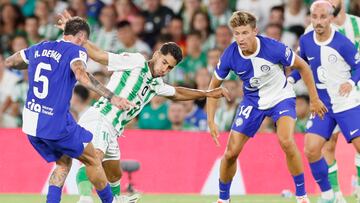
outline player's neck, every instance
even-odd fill
[[[327,40],[331,37],[332,31],[331,27],[329,27],[328,30],[327,29],[324,33],[320,34],[316,33],[316,37],[317,41],[322,42],[326,41]]]
[[[255,39],[254,41],[251,45],[251,47],[249,47],[249,49],[242,51],[243,55],[245,56],[249,56],[255,53],[258,47],[257,42]]]
[[[151,60],[147,61],[148,66],[151,73],[152,77],[154,77],[154,62],[152,58]]]

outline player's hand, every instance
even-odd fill
[[[128,110],[132,107],[136,107],[134,106],[136,105],[124,98],[119,97],[115,96],[112,97],[110,102],[118,108],[122,110]]]
[[[219,148],[220,144],[218,138],[220,134],[219,133],[217,125],[214,123],[209,123],[208,126],[209,124],[210,133],[217,147],[218,146]]]
[[[310,111],[312,116],[318,115],[322,120],[326,112],[328,112],[328,110],[321,100],[318,98],[311,100],[310,103]]]
[[[210,90],[209,89],[206,93],[206,97],[219,98],[224,97],[229,101],[231,101],[231,98],[229,92],[226,88],[222,87],[220,87]]]
[[[348,97],[353,87],[353,86],[350,82],[346,82],[342,84],[341,83],[339,90],[340,97],[341,96]]]
[[[64,10],[63,13],[58,14],[58,18],[57,23],[55,26],[63,31],[64,31],[65,26],[66,22],[72,18],[72,17],[68,11],[66,10]]]

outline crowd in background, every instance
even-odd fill
[[[56,40],[61,38],[61,31],[54,26],[57,19],[57,14],[66,9],[72,14],[86,18],[91,27],[90,40],[102,49],[115,53],[128,52],[139,52],[149,59],[152,55],[164,42],[174,41],[183,49],[184,59],[164,79],[165,83],[206,90],[212,77],[213,70],[225,48],[233,42],[232,33],[227,23],[234,10],[248,10],[257,16],[259,33],[282,42],[296,50],[299,38],[310,23],[309,14],[309,7],[311,0],[164,0],[70,0],[66,1],[54,0],[0,0],[0,127],[21,127],[21,114],[25,99],[28,86],[27,72],[10,69],[4,66],[4,59],[17,51],[45,40]],[[128,124],[128,128],[176,130],[207,131],[207,124],[204,100],[180,102],[171,102],[161,97],[155,97],[142,111],[136,120]],[[242,96],[242,82],[232,72],[224,83],[225,87],[230,90],[231,100],[220,99],[215,118],[221,132],[230,130],[233,118]],[[96,93],[90,91],[80,85],[76,85],[71,103],[71,111],[75,118],[79,118],[99,97]],[[307,119],[309,115],[309,99],[303,87],[299,84],[296,88],[297,97],[296,106],[297,117],[296,132],[304,132]],[[89,59],[88,66],[88,71],[94,74],[99,81],[106,84],[111,74],[106,68]],[[346,1],[346,12],[360,16],[360,1]],[[271,119],[266,118],[259,132],[275,132]]]

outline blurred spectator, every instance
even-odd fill
[[[5,58],[0,53],[0,106],[3,106],[5,102],[11,94],[16,84],[20,79],[19,77],[6,68],[4,62],[5,62]],[[6,108],[5,107],[4,112],[0,112],[0,122],[0,126],[3,127],[17,127],[17,123],[16,119],[12,115],[11,117],[10,109]]]
[[[212,48],[214,49],[210,49],[207,53],[207,68],[210,74],[213,74],[213,72],[217,65],[221,56],[222,52],[223,51],[218,48]]]
[[[160,33],[162,29],[163,28],[167,26],[171,19],[174,15],[173,11],[167,7],[161,5],[161,4],[160,0],[144,0],[146,10],[143,11],[143,14],[146,20],[145,27],[145,32],[148,37],[147,36],[146,41],[152,47],[154,46],[156,38]]]
[[[146,43],[139,39],[138,38],[132,29],[129,22],[127,21],[122,21],[117,24],[117,33],[119,41],[116,48],[116,53],[129,52],[139,52],[148,57],[151,56],[152,52],[150,48]]]
[[[39,34],[43,37],[48,40],[55,40],[60,36],[61,32],[58,28],[54,26],[54,19],[52,19],[50,14],[48,1],[44,0],[37,0],[36,3],[35,11],[35,15],[39,20],[40,27],[39,28]]]
[[[21,9],[23,15],[26,16],[32,16],[34,14],[35,4],[36,1],[34,0],[12,0],[12,3],[16,3]]]
[[[304,6],[303,1],[303,0],[287,0],[287,2],[285,6],[285,11],[284,15],[285,19],[284,24],[285,29],[287,29],[291,27],[292,26],[300,26],[305,27],[305,24],[304,19],[306,18],[307,12],[307,8]]]
[[[178,68],[183,70],[185,74],[185,79],[184,83],[186,84],[190,84],[192,87],[194,84],[195,74],[197,70],[208,65],[205,63],[207,63],[206,55],[201,49],[201,33],[197,31],[190,32],[187,37],[186,46],[187,53],[183,60],[177,65]]]
[[[124,21],[124,20],[132,22],[134,16],[136,16],[139,12],[134,3],[130,0],[115,0],[114,3],[118,17],[117,15],[117,22]]]
[[[52,12],[56,15],[63,12],[64,10],[68,8],[69,4],[68,6],[68,1],[56,0],[48,0],[48,2]]]
[[[117,37],[117,31],[115,26],[116,24],[116,12],[113,6],[104,6],[101,11],[99,17],[101,28],[95,32],[92,32],[90,38],[93,43],[102,49],[106,51],[114,52],[116,51]]]
[[[71,15],[75,16],[79,16],[83,18],[87,19],[87,9],[86,0],[71,0],[70,3],[70,9],[74,11],[74,14]],[[91,24],[89,25],[93,26],[95,25]],[[93,23],[95,22],[91,22],[89,23]]]
[[[210,19],[207,12],[205,12],[200,10],[195,12],[191,20],[190,29],[190,31],[199,31],[201,34],[202,51],[208,51],[211,47],[215,47],[215,37],[212,33],[212,31],[210,25]]]
[[[181,10],[184,2],[182,1],[184,0],[161,0],[162,4],[165,6],[169,8],[176,14],[180,13]]]
[[[11,41],[11,53],[15,53],[19,51],[28,47],[28,43],[26,37],[22,35],[16,35],[18,36],[14,36]]]
[[[232,13],[228,6],[228,0],[209,0],[209,5],[208,9],[210,18],[211,26],[212,30],[215,30],[218,26],[223,25],[227,25]]]
[[[145,106],[140,113],[138,117],[138,127],[141,129],[152,129],[167,130],[171,128],[171,124],[168,118],[167,112],[168,110],[168,106],[164,97],[156,96],[150,101],[150,103]]]
[[[186,48],[185,35],[184,35],[182,30],[183,26],[183,22],[182,18],[178,16],[174,16],[171,20],[167,27],[167,33],[169,33],[172,37],[172,41],[178,44],[179,46],[182,50],[185,55],[186,52]]]
[[[310,115],[309,97],[306,95],[300,95],[296,97],[296,113],[297,117],[295,125],[295,132],[299,132],[304,133],[306,130],[306,124]]]
[[[0,106],[0,122],[2,118],[4,118],[3,122],[6,122],[5,126],[10,127],[21,127],[22,125],[22,112],[26,99],[28,88],[28,76],[27,71],[26,69],[23,73],[23,79],[18,81],[12,89],[9,96],[6,99],[2,106]],[[5,115],[3,114],[6,113]]]
[[[139,38],[140,39],[146,42],[146,35],[144,34],[145,22],[145,17],[139,14],[138,15],[134,15],[129,22],[130,22],[132,28],[134,32]]]
[[[76,85],[74,88],[73,95],[70,101],[71,107],[76,114],[77,121],[80,118],[86,110],[90,107],[90,101],[89,103],[90,95],[89,91],[87,88],[82,85]]]
[[[194,102],[194,100],[189,100],[187,101],[182,101],[183,105],[185,109],[186,116],[185,118],[185,122],[189,123],[193,126],[195,126],[197,130],[202,131],[206,131],[208,127],[207,126],[207,116],[204,110],[203,109],[198,107]]]
[[[182,131],[191,131],[196,130],[195,126],[193,126],[189,123],[185,121],[186,115],[186,111],[183,103],[182,102],[174,101],[170,103],[168,111],[168,117],[171,123],[171,130]]]
[[[241,89],[242,87],[241,82],[234,80],[225,80],[223,86],[229,90],[230,96],[230,101],[229,101],[224,98],[220,99],[220,102],[215,114],[215,122],[217,123],[219,132],[220,131],[230,131],[236,111],[240,101],[238,100],[239,94],[240,96],[242,91]]]
[[[297,41],[297,36],[292,33],[285,31],[281,25],[279,24],[278,24],[271,23],[266,26],[265,33],[266,36],[272,38],[285,44],[293,49],[296,49]]]
[[[23,16],[19,7],[16,5],[8,3],[4,3],[6,4],[1,5],[0,10],[0,51],[1,51],[5,52],[6,56],[9,55],[10,43],[10,38],[14,35],[19,34],[23,32],[24,20]]]
[[[226,25],[222,25],[217,27],[215,34],[215,47],[219,48],[222,52],[231,44],[232,40],[232,32],[230,28]],[[214,48],[213,46],[212,48]]]
[[[285,18],[284,15],[285,10],[284,6],[280,5],[279,6],[275,6],[270,9],[269,20],[268,24],[278,24],[282,26],[283,26]]]
[[[90,25],[93,25],[98,23],[98,17],[102,8],[104,7],[104,3],[102,1],[98,0],[86,0],[87,12],[87,18]]]
[[[192,19],[196,12],[200,11],[201,9],[201,0],[184,0],[183,2],[183,6],[179,13],[181,17],[183,20],[183,32],[186,34],[190,32],[190,27]]]
[[[360,1],[356,0],[358,1],[354,0],[356,1],[351,1],[350,4],[350,9],[349,13],[356,16],[360,16]]]
[[[278,0],[274,0],[270,1],[266,0],[238,0],[236,6],[237,10],[244,10],[249,12],[253,14],[257,17],[257,27],[259,30],[259,32],[263,32],[267,23],[268,23],[269,9],[270,11],[271,6],[281,4],[282,2]]]
[[[38,31],[39,29],[39,19],[35,16],[30,16],[25,19],[25,28],[27,39],[27,43],[28,41],[29,46],[31,46],[38,43],[43,40]]]
[[[196,71],[195,78],[195,88],[201,90],[206,90],[208,89],[211,78],[211,76],[207,68],[203,67]],[[206,99],[204,98],[196,100],[195,99],[195,104],[201,108],[202,109],[204,109],[206,103]]]

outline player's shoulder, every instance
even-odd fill
[[[140,60],[141,62],[145,62],[146,60],[144,56],[145,55],[143,55],[140,53],[133,53],[127,52],[123,52],[118,55],[121,55],[122,57],[126,57],[130,59],[136,60]]]
[[[239,49],[237,44],[235,40],[234,42],[231,43],[224,51],[222,55],[223,58],[231,58],[234,54]]]
[[[339,32],[335,30],[334,33],[335,31],[333,38],[333,43],[334,43],[339,46],[342,47],[350,46],[354,46],[354,45],[349,38]]]
[[[315,40],[313,40],[314,30],[308,30],[310,31],[306,32],[302,35],[301,35],[299,39],[300,45],[303,43],[307,43],[306,44],[311,42]]]

